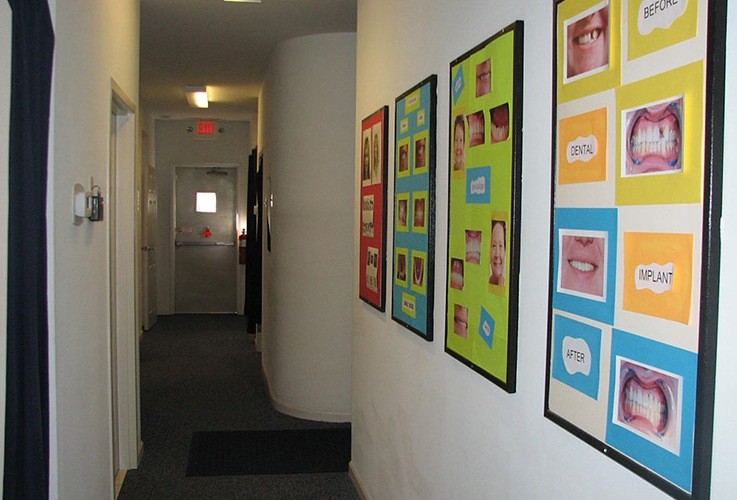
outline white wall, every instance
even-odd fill
[[[355,34],[329,34],[302,37],[283,42],[275,51],[260,97],[260,148],[264,156],[264,192],[267,196],[269,177],[274,198],[272,217],[272,251],[264,250],[263,289],[263,364],[275,406],[286,413],[316,420],[349,421],[351,407],[350,370],[351,286],[354,273],[351,260],[352,217],[354,140],[352,127],[355,105]]]
[[[551,126],[552,20],[553,1],[547,0],[454,0],[409,0],[401,2],[358,0],[357,95],[354,142],[358,136],[361,118],[385,104],[390,104],[390,131],[393,127],[395,97],[431,73],[438,73],[438,163],[437,206],[436,279],[435,324],[441,326],[433,343],[427,343],[359,300],[356,282],[353,291],[353,470],[369,495],[375,499],[490,498],[660,498],[666,495],[543,417],[547,323],[547,288],[539,285],[548,275]],[[443,352],[444,301],[447,221],[447,177],[441,173],[448,156],[448,63],[516,19],[525,20],[523,184],[517,394],[509,395]],[[734,472],[734,452],[737,442],[733,416],[737,411],[737,394],[731,389],[737,376],[737,342],[734,335],[737,268],[726,256],[737,253],[737,175],[731,167],[737,160],[737,124],[733,113],[728,119],[725,185],[723,266],[714,459],[714,498],[733,497],[737,485]],[[731,110],[737,105],[737,66],[730,67]],[[737,9],[730,5],[730,25],[737,26]],[[358,262],[358,236],[354,231],[354,262]],[[358,228],[359,211],[354,208],[354,222]],[[737,43],[731,39],[732,54],[737,53]],[[357,152],[352,165],[360,164]]]
[[[107,278],[109,274],[107,222],[73,225],[72,196],[74,183],[90,186],[90,177],[107,192],[111,97],[111,78],[134,103],[138,103],[139,5],[138,0],[55,0],[49,3],[53,12],[56,37],[50,142],[49,187],[51,193],[48,214],[50,241],[49,271],[51,366],[51,496],[62,498],[109,498],[112,494],[111,410],[110,351]],[[126,198],[119,198],[118,234],[133,234],[134,217],[132,189],[134,182],[134,171],[118,171],[118,186],[128,186]],[[132,304],[135,290],[129,286],[127,303]],[[129,316],[133,312],[127,309],[118,313]],[[137,335],[132,331],[119,334]]]
[[[6,360],[7,333],[6,329],[7,309],[7,243],[8,209],[8,143],[10,106],[11,28],[12,14],[8,2],[1,2],[0,7],[0,68],[4,68],[0,75],[0,180],[0,234],[0,277],[0,429],[5,429]],[[4,434],[0,439],[0,471],[3,471],[4,457]],[[2,495],[2,487],[0,483],[0,495]]]
[[[183,164],[192,165],[210,163],[220,163],[239,164],[238,209],[240,221],[245,221],[246,187],[248,158],[251,148],[251,136],[250,123],[242,121],[216,121],[214,129],[225,128],[225,134],[217,134],[214,140],[202,140],[197,137],[197,118],[187,120],[156,120],[153,138],[157,184],[158,208],[157,225],[158,313],[165,315],[174,313],[173,276],[172,260],[173,240],[173,214],[172,209],[174,201],[172,191],[174,166]],[[240,313],[243,309],[244,297],[243,286],[239,286],[237,302]],[[245,278],[243,266],[239,266],[240,284]],[[186,132],[188,126],[194,127],[194,132]],[[241,222],[241,227],[245,226],[245,222]]]

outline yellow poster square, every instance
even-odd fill
[[[558,184],[567,184],[605,181],[607,177],[607,108],[603,108],[559,120],[559,159]]]
[[[644,233],[624,232],[624,268],[623,309],[686,324],[690,321],[693,275],[693,234]]]
[[[411,172],[410,167],[411,156],[410,149],[410,138],[408,137],[397,142],[397,158],[395,159],[396,165],[396,177],[400,178],[409,176]]]
[[[559,5],[557,13],[556,27],[557,31],[557,74],[558,102],[562,103],[616,87],[620,84],[620,0],[570,0]]]
[[[425,295],[427,288],[426,278],[427,272],[427,257],[425,252],[413,250],[411,254],[411,276],[412,278],[411,289],[416,292]]]
[[[704,130],[704,75],[703,60],[617,89],[617,129],[616,192],[615,199],[617,205],[640,205],[690,203],[699,203],[702,198]]]
[[[630,0],[628,6],[628,59],[632,60],[697,36],[698,9],[698,1],[678,0]]]
[[[427,130],[418,133],[413,136],[413,148],[414,152],[413,175],[415,175],[428,172],[429,159],[429,134]]]

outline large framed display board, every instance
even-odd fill
[[[555,67],[553,97],[553,155],[548,340],[545,416],[677,499],[709,497],[719,265],[719,213],[721,209],[721,164],[724,85],[725,3],[708,1],[556,0],[554,20]]]
[[[388,106],[384,106],[362,120],[360,143],[361,158],[360,165],[360,219],[359,297],[370,305],[383,312],[385,308],[386,232],[386,224],[387,168]]]
[[[433,341],[435,208],[436,136],[437,75],[432,75],[396,98],[395,116],[394,218],[392,290],[392,318],[427,341]]]
[[[446,302],[445,351],[508,392],[514,393],[516,386],[517,324],[521,185],[523,22],[518,20],[450,63],[450,121],[448,221],[448,248]]]

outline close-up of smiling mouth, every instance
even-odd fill
[[[629,119],[626,174],[632,174],[681,170],[682,132],[680,113],[680,99],[668,103],[636,110]]]
[[[594,272],[599,267],[593,263],[570,259],[568,261],[569,265],[577,271],[584,273]]]
[[[601,28],[594,28],[582,34],[574,37],[573,41],[576,45],[581,46],[587,46],[596,42],[599,38],[603,31]]]

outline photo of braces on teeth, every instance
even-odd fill
[[[478,111],[478,112],[468,115],[467,118],[470,134],[470,147],[478,146],[485,143],[485,119],[483,111]]]
[[[609,64],[609,4],[600,9],[567,25],[565,42],[566,70],[565,78],[568,79],[600,69],[606,69]]]
[[[415,286],[422,287],[424,286],[424,258],[414,256],[412,264],[412,281]]]
[[[648,105],[644,107],[624,112],[626,126],[625,133],[626,140],[622,142],[625,149],[623,176],[629,176],[658,173],[677,173],[683,170],[682,152],[683,142],[683,97],[673,99]]]
[[[666,374],[651,368],[617,357],[619,378],[615,404],[614,422],[641,435],[676,454],[679,454],[680,414],[679,402],[680,378]]]
[[[562,234],[560,245],[559,278],[559,287],[562,289],[602,298],[604,297],[604,288],[606,256],[606,237],[594,237],[583,234]]]

